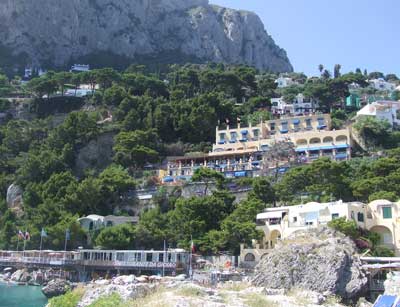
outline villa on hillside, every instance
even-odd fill
[[[356,118],[369,117],[374,117],[380,120],[387,120],[392,127],[400,125],[400,101],[377,101],[367,105],[357,112]]]
[[[335,219],[344,217],[348,220],[354,220],[359,227],[380,234],[382,245],[395,251],[396,255],[400,257],[400,202],[396,203],[385,200],[376,200],[368,204],[358,202],[350,202],[346,203],[341,201],[326,203],[318,203],[314,202],[295,206],[269,208],[257,215],[257,222],[258,228],[264,232],[264,238],[259,242],[254,242],[253,246],[248,247],[243,244],[241,245],[240,260],[241,264],[245,267],[252,267],[261,260],[263,256],[267,255],[270,249],[274,248],[276,244],[280,239],[284,239],[297,231],[311,228],[315,228],[322,225],[326,225],[331,221]]]
[[[351,159],[351,148],[352,142],[350,128],[339,130],[331,130],[331,118],[329,114],[318,114],[314,115],[291,117],[282,117],[276,120],[262,121],[258,124],[243,127],[239,124],[236,128],[229,126],[222,128],[216,127],[216,140],[211,152],[204,154],[192,155],[180,157],[169,157],[166,169],[159,171],[160,180],[165,184],[178,184],[190,180],[196,169],[203,167],[209,168],[222,173],[228,178],[249,177],[256,177],[265,175],[270,170],[275,170],[279,168],[279,173],[284,173],[289,163],[288,158],[280,157],[276,160],[271,158],[269,154],[273,149],[276,143],[287,143],[292,145],[293,153],[291,159],[298,163],[309,163],[321,157],[327,157],[337,161]]]
[[[291,114],[289,115],[295,115],[297,116],[302,115],[306,115],[311,114],[316,112],[319,107],[319,105],[317,101],[310,98],[306,98],[303,94],[298,94],[292,102],[286,102],[283,97],[277,98],[272,98],[271,101],[272,106],[270,111],[274,114],[285,115]]]
[[[382,78],[378,78],[380,79],[373,79],[368,81],[370,85],[370,87],[380,91],[394,91],[396,87],[396,86],[394,83],[388,82]]]
[[[291,86],[298,84],[298,83],[291,78],[287,77],[280,76],[279,78],[275,80],[275,84],[276,83],[278,88],[283,88]]]
[[[107,216],[94,215],[95,214],[80,218],[79,217],[78,221],[83,229],[87,230],[85,231],[99,230],[106,227],[110,227],[119,225],[124,224],[137,224],[140,219],[136,216],[115,216],[111,215]]]

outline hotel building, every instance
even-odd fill
[[[223,173],[227,178],[244,177],[255,177],[264,175],[269,170],[279,168],[279,172],[284,172],[289,159],[283,158],[279,161],[269,159],[268,153],[276,143],[285,142],[292,144],[293,149],[292,160],[301,163],[309,163],[321,157],[327,157],[338,161],[351,159],[351,136],[349,128],[341,130],[331,130],[331,119],[329,114],[314,115],[282,118],[244,127],[239,124],[237,128],[228,127],[221,129],[216,127],[216,140],[211,153],[179,157],[169,157],[167,169],[160,172],[161,181],[166,184],[172,184],[190,180],[195,170],[201,167],[207,167]]]

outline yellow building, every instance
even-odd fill
[[[393,250],[396,254],[396,256],[400,256],[400,203],[395,203],[385,200],[377,200],[367,204],[356,202],[351,202],[345,203],[341,201],[326,203],[319,203],[313,202],[295,206],[269,208],[257,215],[257,220],[258,228],[264,232],[264,238],[259,242],[254,242],[253,246],[247,247],[242,244],[240,258],[242,265],[250,267],[260,261],[264,255],[267,255],[270,249],[274,248],[278,240],[286,238],[297,231],[327,225],[330,220],[343,217],[349,220],[354,220],[359,227],[379,234],[381,239],[380,244]]]
[[[283,118],[262,122],[254,126],[243,127],[239,124],[235,129],[229,126],[223,129],[216,127],[216,140],[211,153],[200,155],[168,158],[167,175],[162,179],[164,183],[174,183],[189,180],[197,168],[206,167],[214,169],[225,174],[227,178],[242,177],[251,177],[262,176],[266,169],[278,167],[266,160],[266,155],[276,142],[290,142],[294,147],[295,152],[294,159],[299,163],[307,163],[324,156],[336,160],[348,160],[351,156],[351,146],[352,142],[349,128],[341,130],[331,130],[331,119],[329,114],[315,115]],[[280,161],[279,167],[285,166],[285,161]]]

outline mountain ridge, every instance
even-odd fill
[[[10,56],[23,55],[27,62],[37,66],[64,66],[79,59],[98,53],[103,53],[131,60],[171,53],[176,54],[176,61],[185,56],[198,61],[221,62],[229,64],[244,64],[254,66],[261,70],[276,72],[286,72],[294,70],[284,50],[277,46],[271,36],[267,33],[261,20],[254,12],[240,11],[209,4],[207,0],[138,0],[134,1],[124,0],[77,0],[65,1],[39,0],[33,2],[29,0],[3,0],[0,4],[0,40],[2,47],[11,51]]]

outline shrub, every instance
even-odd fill
[[[103,297],[102,297],[90,305],[88,306],[91,307],[111,307],[109,306],[116,307],[123,307],[128,305],[125,305],[121,297],[116,293],[113,294],[109,296]]]
[[[336,230],[341,232],[346,235],[352,237],[353,239],[358,237],[359,235],[359,230],[357,225],[355,221],[352,220],[348,221],[344,218],[340,218],[332,220],[328,224],[328,226]]]
[[[50,299],[49,302],[49,307],[76,307],[78,303],[81,299],[84,294],[84,289],[82,288],[78,288],[61,296],[55,297]]]

